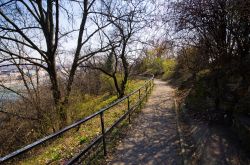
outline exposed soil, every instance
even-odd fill
[[[250,157],[243,149],[235,133],[227,125],[215,124],[211,125],[208,121],[197,120],[197,118],[187,113],[179,115],[174,108],[174,88],[169,85],[165,82],[160,80],[155,80],[155,85],[154,89],[141,113],[131,126],[125,133],[114,152],[106,160],[107,164],[120,165],[136,165],[140,164],[145,165],[177,165],[181,164],[188,165],[250,165]]]
[[[182,155],[181,157],[180,152],[179,137],[178,135],[176,117],[175,111],[173,107],[174,103],[174,89],[165,82],[160,80],[154,80],[155,85],[154,89],[140,115],[132,125],[118,145],[114,154],[107,160],[108,164],[120,165],[124,164],[128,165],[137,164],[149,165],[158,164],[174,164],[178,165],[183,163]]]

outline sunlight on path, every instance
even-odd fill
[[[180,148],[178,135],[177,131],[176,120],[176,116],[175,112],[173,108],[173,102],[174,90],[172,87],[168,86],[166,82],[159,80],[154,80],[155,86],[152,93],[149,98],[145,106],[142,110],[142,112],[133,124],[131,128],[118,146],[113,156],[108,161],[107,159],[108,164],[118,165],[139,164],[148,165],[159,164],[182,164],[182,158],[179,153],[180,153]]]

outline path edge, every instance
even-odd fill
[[[174,98],[174,108],[176,115],[177,130],[179,137],[180,143],[181,153],[183,161],[183,164],[186,165],[188,164],[187,156],[185,148],[184,137],[184,136],[181,129],[180,122],[179,107],[177,103],[176,98]]]

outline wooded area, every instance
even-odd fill
[[[1,157],[37,139],[61,129],[79,119],[93,113],[91,109],[92,104],[106,104],[123,97],[141,84],[138,76],[153,74],[157,77],[170,82],[178,88],[177,96],[179,103],[184,109],[188,109],[187,113],[193,114],[198,118],[213,123],[222,123],[237,130],[236,133],[246,146],[246,150],[250,149],[248,142],[250,135],[250,11],[250,0],[191,0],[169,1],[159,0],[155,1],[147,0],[71,0],[67,1],[53,0],[1,0],[0,5],[0,122],[0,153]],[[97,98],[103,98],[98,102],[92,102]]]

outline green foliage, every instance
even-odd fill
[[[140,67],[140,72],[148,73],[153,74],[156,76],[163,76],[161,77],[165,80],[171,77],[174,72],[176,64],[176,61],[173,59],[164,59],[160,57],[155,56],[150,54],[142,60],[142,63]]]
[[[135,67],[139,67],[135,70],[137,70],[141,73],[148,73],[156,75],[158,75],[162,74],[162,70],[163,70],[162,66],[163,60],[161,57],[157,56],[155,51],[153,50],[147,50],[146,55],[145,57],[141,59],[140,63]]]
[[[100,120],[99,116],[92,119],[79,127],[78,131],[73,130],[70,132],[66,133],[60,138],[54,140],[50,145],[42,147],[38,151],[34,151],[33,156],[23,160],[18,161],[16,164],[26,165],[31,164],[60,164],[60,161],[73,156],[74,154],[78,152],[79,144],[81,144],[81,147],[87,144],[87,143],[98,135],[100,135],[101,130],[100,127]],[[75,111],[75,118],[82,118],[87,116],[97,111],[106,106],[117,99],[117,97],[104,94],[105,95],[97,96],[85,95],[81,102],[75,103],[76,105],[69,110]],[[105,127],[107,128],[111,126],[120,116],[124,114],[124,110],[127,110],[127,103],[128,102],[124,101],[105,112],[104,116],[105,120]],[[129,80],[127,87],[127,92],[132,91],[139,88],[146,81],[136,80]],[[137,98],[131,97],[131,103],[135,102],[138,97],[136,94]]]
[[[157,57],[158,58],[153,58],[153,59],[148,61],[147,68],[147,72],[152,73],[150,74],[158,75],[162,74],[163,70],[163,60],[161,58]]]
[[[145,83],[145,81],[137,80],[129,80],[126,86],[126,93],[130,93],[139,88]]]
[[[151,50],[147,50],[145,53],[146,56],[142,59],[141,60],[136,69],[141,73],[153,74],[156,76],[163,76],[161,77],[165,80],[171,77],[175,69],[176,64],[176,60],[172,58],[166,58],[166,49],[160,46]]]
[[[104,91],[109,92],[110,95],[113,95],[117,93],[114,83],[113,78],[110,77],[104,74],[101,74],[101,90]],[[120,85],[123,78],[121,74],[117,73],[116,76],[118,81],[118,85],[119,83]]]
[[[149,72],[155,74],[160,74],[162,70],[162,62],[163,62],[161,58],[155,57],[157,58],[147,58],[144,60],[145,66],[146,64],[147,72]]]
[[[78,120],[86,116],[90,115],[100,109],[106,105],[111,103],[112,102],[118,98],[115,96],[111,96],[106,94],[102,94],[104,95],[96,96],[85,95],[83,100],[79,102],[75,102],[74,106],[71,107],[69,111],[70,112],[71,120],[72,121]]]
[[[162,79],[164,80],[168,80],[166,79],[172,78],[170,77],[174,74],[176,65],[176,61],[172,59],[168,59],[164,60],[162,64],[163,70],[164,74],[163,72]]]
[[[55,161],[60,159],[60,153],[56,152],[55,152],[51,155],[52,157],[52,161]]]
[[[88,141],[88,138],[84,136],[80,136],[82,137],[79,137],[79,143],[82,144]]]

